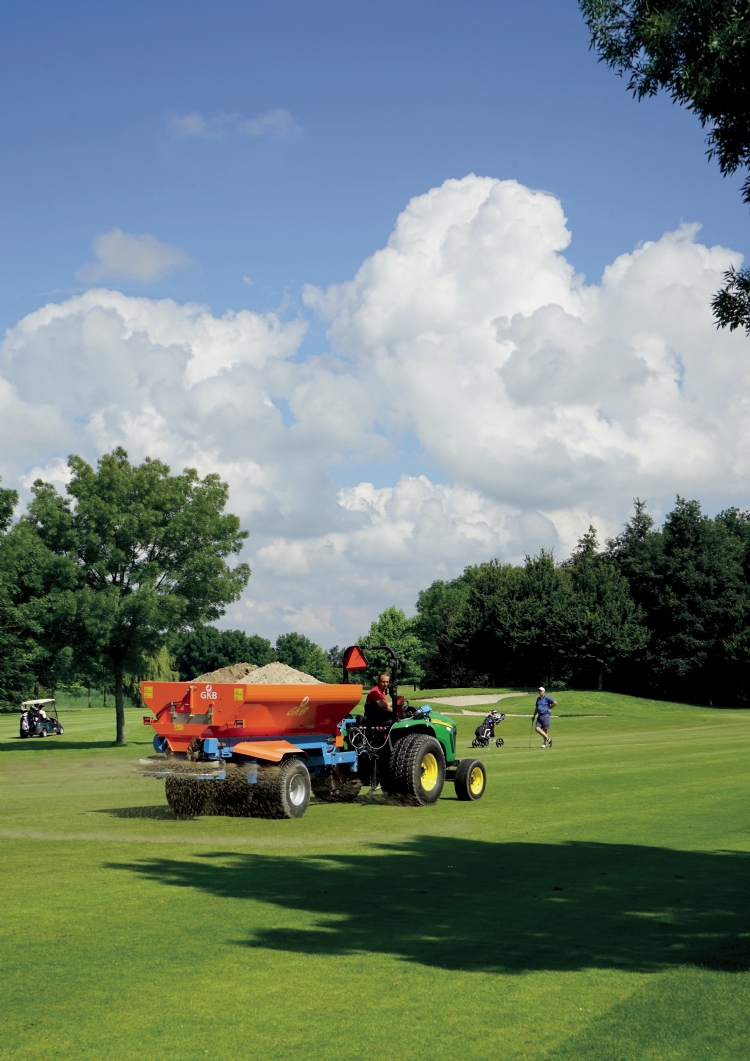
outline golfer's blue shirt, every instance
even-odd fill
[[[550,711],[553,702],[551,698],[546,695],[542,697],[538,697],[535,705],[538,715],[548,715]]]

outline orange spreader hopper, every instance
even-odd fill
[[[267,738],[276,740],[294,737],[328,736],[337,732],[338,724],[359,704],[363,686],[351,684],[320,684],[278,685],[154,681],[141,683],[142,698],[157,718],[147,720],[157,735],[165,737],[174,752],[184,751],[194,738],[249,739]]]

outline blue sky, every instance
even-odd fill
[[[574,235],[568,258],[594,282],[612,257],[685,221],[701,221],[703,241],[747,249],[748,219],[734,180],[724,180],[704,156],[703,134],[695,118],[663,99],[637,104],[587,47],[587,31],[573,0],[511,2],[286,2],[154,2],[40,3],[6,4],[0,54],[2,87],[3,323],[7,326],[51,296],[81,287],[75,273],[89,258],[92,238],[113,228],[148,233],[185,249],[193,263],[148,292],[204,302],[214,310],[297,306],[300,286],[344,280],[387,238],[397,214],[412,196],[468,172],[516,180],[560,197]],[[276,109],[288,110],[300,127],[297,135],[279,138],[228,132],[222,139],[173,136],[169,114],[237,114],[249,119]]]
[[[30,2],[6,4],[0,45],[1,265],[0,474],[25,496],[36,474],[64,485],[66,454],[77,451],[92,460],[114,445],[226,476],[232,504],[250,530],[251,585],[225,622],[269,635],[298,628],[324,644],[355,638],[392,602],[412,611],[418,589],[493,555],[516,560],[544,545],[563,556],[593,521],[603,536],[617,531],[637,494],[660,516],[678,493],[701,498],[709,510],[748,502],[750,386],[746,338],[715,331],[708,305],[725,269],[750,249],[739,178],[724,179],[705,156],[705,134],[692,116],[663,97],[637,103],[588,48],[586,29],[574,0],[341,2]]]

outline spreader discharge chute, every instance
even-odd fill
[[[362,699],[363,686],[349,681],[350,672],[364,671],[369,664],[360,646],[351,646],[343,655],[344,681],[340,684],[278,684],[207,682],[142,682],[141,695],[152,712],[142,722],[153,729],[155,756],[140,761],[139,769],[144,775],[165,779],[167,802],[180,817],[206,813],[273,818],[299,818],[305,813],[311,794],[325,802],[353,802],[363,786],[379,787],[396,801],[420,805],[435,804],[446,781],[453,782],[458,799],[470,801],[482,798],[486,782],[485,768],[479,760],[456,758],[456,727],[452,720],[426,706],[414,710],[397,691],[398,657],[388,646],[370,646],[390,653],[392,661],[391,709],[388,720],[353,714]]]

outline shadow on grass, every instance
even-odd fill
[[[98,741],[94,740],[90,741],[85,740],[77,741],[63,739],[55,736],[44,738],[32,738],[22,739],[17,737],[11,738],[10,742],[4,742],[0,744],[0,752],[22,752],[33,753],[37,751],[47,750],[68,751],[73,750],[118,749],[130,746],[144,745],[151,746],[152,741],[128,741],[128,745],[120,745],[111,740]]]
[[[305,955],[368,953],[389,953],[409,962],[455,970],[513,972],[536,970],[572,970],[590,967],[652,972],[691,962],[731,972],[750,969],[747,902],[750,854],[685,852],[653,847],[574,842],[564,844],[498,843],[427,836],[398,845],[377,845],[370,854],[341,854],[313,857],[224,853],[200,855],[190,860],[155,859],[109,865],[176,889],[190,888],[222,898],[255,900],[311,916],[312,926],[257,928],[250,938],[236,941],[238,946],[288,951]]]

